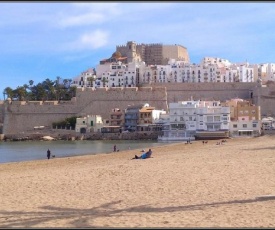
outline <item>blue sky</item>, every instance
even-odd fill
[[[87,69],[96,67],[101,59],[108,58],[115,50],[117,45],[124,45],[129,41],[134,41],[138,43],[161,43],[165,45],[174,44],[180,44],[187,48],[192,63],[199,63],[204,56],[225,58],[232,62],[240,62],[247,61],[252,64],[261,63],[275,63],[275,3],[269,2],[163,2],[94,2],[19,2],[0,2],[0,99],[3,99],[3,91],[5,87],[15,88],[28,83],[30,79],[36,84],[48,78],[54,81],[57,76],[72,79]]]

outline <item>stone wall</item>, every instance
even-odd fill
[[[53,122],[60,121],[72,116],[83,116],[91,114],[94,115],[101,115],[105,119],[109,119],[109,115],[112,108],[116,108],[125,109],[129,105],[144,103],[148,103],[152,106],[156,107],[156,109],[163,109],[168,110],[167,103],[167,96],[165,88],[146,87],[142,88],[133,88],[115,88],[107,89],[103,88],[94,90],[92,88],[78,89],[76,98],[74,98],[70,101],[66,102],[44,102],[40,101],[38,102],[12,101],[10,104],[7,100],[5,103],[3,134],[13,134],[25,132],[28,132],[34,129],[34,126],[42,126],[51,127]]]
[[[13,134],[25,132],[33,130],[34,126],[46,126],[51,127],[53,122],[60,121],[72,116],[99,115],[108,120],[111,109],[116,108],[125,109],[129,105],[134,105],[142,103],[147,103],[151,106],[168,111],[168,106],[170,102],[175,102],[183,100],[189,100],[192,98],[195,100],[219,100],[224,101],[229,99],[238,97],[243,99],[250,100],[256,105],[261,105],[261,115],[275,116],[275,86],[263,87],[256,83],[168,83],[166,84],[154,84],[154,86],[126,88],[113,88],[107,89],[103,88],[99,89],[86,88],[78,89],[76,97],[67,102],[59,102],[55,101],[47,102],[20,102],[12,101],[10,105],[7,100],[4,107],[4,103],[0,103],[0,119],[2,119],[4,134]]]
[[[267,87],[259,87],[255,90],[254,91],[254,100],[256,105],[260,105],[261,107],[261,113],[262,117],[268,116],[275,117],[275,88],[274,86],[271,86]]]
[[[167,95],[168,103],[173,102],[184,100],[191,100],[192,97],[194,101],[195,100],[219,100],[224,101],[229,99],[238,97],[244,99],[251,99],[251,93],[257,88],[257,83],[157,83],[153,86],[159,86],[166,87],[167,91]]]
[[[135,87],[131,88],[112,88],[108,89],[102,88],[94,90],[90,88],[82,89],[77,92],[77,96],[76,98],[78,106],[78,114],[83,115],[88,114],[101,115],[105,119],[109,119],[111,109],[116,108],[125,109],[129,105],[134,105],[142,103],[150,103],[148,104],[157,108],[155,109],[163,109],[166,111],[168,110],[166,89],[162,87]]]
[[[0,124],[4,122],[4,101],[0,101]]]

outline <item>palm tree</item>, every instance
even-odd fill
[[[13,99],[14,95],[14,92],[12,88],[11,87],[7,87],[5,88],[3,93],[6,95],[7,95],[8,98]]]
[[[106,87],[106,84],[108,81],[104,76],[102,80],[103,84],[103,87]]]
[[[42,84],[47,94],[47,100],[52,100],[54,97],[54,82],[47,78],[46,80],[42,82]]]
[[[59,84],[61,77],[59,76],[57,76],[55,82],[55,88],[56,100],[58,100],[59,102],[60,98],[61,91],[60,88],[60,82]]]
[[[33,99],[34,96],[33,91],[33,87],[34,81],[33,80],[29,80],[29,88],[30,92],[28,94],[28,100]]]
[[[69,88],[69,92],[70,98],[77,96],[76,95],[76,91],[77,87],[76,86],[72,86]]]
[[[94,76],[90,76],[92,77],[88,77],[87,80],[89,82],[89,86],[93,87],[93,83],[95,80]]]
[[[24,86],[18,86],[14,91],[14,96],[16,96],[16,98],[20,101],[24,100],[27,94],[27,92]]]

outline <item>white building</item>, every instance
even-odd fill
[[[96,69],[89,69],[85,71],[79,76],[73,79],[72,84],[78,87],[135,87],[141,84],[162,83],[192,83],[215,82],[255,82],[261,79],[263,83],[275,80],[275,64],[270,63],[262,64],[254,64],[252,65],[247,62],[237,63],[232,63],[225,59],[210,57],[204,57],[199,64],[191,64],[184,61],[177,61],[174,59],[170,59],[167,65],[148,65],[144,62],[140,61],[134,61],[127,64],[121,61],[107,62],[97,65]]]
[[[263,130],[271,130],[275,129],[275,119],[272,117],[264,117],[266,118],[262,118],[262,126]]]
[[[182,101],[175,103],[169,103],[169,118],[163,126],[163,135],[158,137],[158,140],[168,141],[185,140],[194,140],[195,138],[200,139],[226,138],[229,137],[230,110],[230,107],[226,106],[222,106],[219,101],[195,101]]]
[[[200,105],[196,110],[196,138],[199,139],[207,139],[224,138],[228,138],[229,136],[230,112],[230,107],[221,105],[220,101],[201,101]]]
[[[71,85],[71,86],[75,86],[79,88],[80,87],[93,87],[94,78],[95,80],[96,78],[96,74],[95,69],[91,68],[88,69],[80,74],[80,75],[74,78],[73,79]]]
[[[101,128],[104,126],[102,118],[100,115],[88,115],[86,116],[81,118],[77,118],[76,121],[76,126],[75,131],[78,133],[88,133],[97,132],[101,132]]]
[[[261,132],[261,121],[259,120],[240,120],[236,121],[231,121],[230,124],[230,136],[233,137],[256,137],[260,136]]]
[[[158,140],[165,141],[174,141],[195,140],[194,136],[196,131],[196,107],[198,107],[200,103],[200,101],[180,101],[176,103],[169,103],[169,118],[166,117],[164,120],[163,129],[163,135],[158,137]]]

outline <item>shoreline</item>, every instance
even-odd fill
[[[0,183],[5,184],[0,191],[0,196],[4,197],[1,207],[0,216],[0,227],[7,228],[15,227],[32,228],[48,227],[73,228],[122,228],[163,227],[167,228],[184,227],[275,227],[274,195],[275,191],[275,156],[274,152],[275,140],[273,136],[263,136],[256,138],[244,138],[230,139],[222,145],[216,145],[217,140],[211,140],[205,145],[200,140],[191,144],[179,143],[172,143],[152,148],[154,158],[130,160],[138,151],[130,150],[101,154],[58,158],[33,161],[0,164]]]

